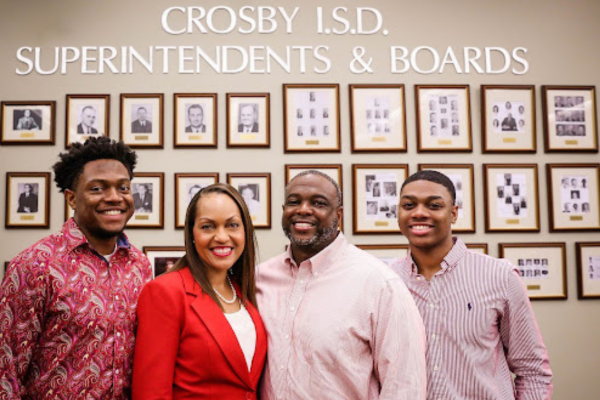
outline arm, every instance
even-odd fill
[[[381,385],[380,400],[421,400],[426,398],[426,361],[425,357],[426,345],[424,329],[422,319],[411,295],[399,277],[388,278],[382,290],[373,316],[374,320],[373,356],[375,372]]]
[[[516,399],[521,400],[545,400],[551,398],[552,390],[552,373],[550,368],[548,355],[524,286],[515,268],[507,272],[506,300],[503,315],[500,321],[500,332],[509,367],[515,375]]]
[[[180,334],[184,317],[185,293],[182,286],[175,286],[177,279],[159,279],[151,282],[144,287],[139,300],[137,308],[138,325],[135,348],[133,369],[132,388],[133,400],[173,399],[173,380],[180,339]],[[179,273],[174,273],[173,278],[179,278]]]
[[[35,257],[31,257],[25,262],[19,257],[10,264],[0,289],[0,393],[3,393],[2,399],[21,399],[21,396],[28,397],[24,381],[26,377],[41,330],[44,325],[44,310],[47,293],[47,281],[42,268],[37,267],[38,261]]]

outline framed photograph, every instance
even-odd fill
[[[596,299],[600,298],[600,242],[576,242],[577,273],[578,285],[578,299]]]
[[[400,259],[407,257],[409,250],[409,244],[384,244],[382,245],[357,245],[357,247],[361,249],[366,251],[372,255],[376,257],[385,263],[390,266]]]
[[[472,152],[472,140],[469,85],[415,85],[418,152]]]
[[[143,246],[143,252],[148,258],[151,264],[153,273],[153,279],[173,268],[178,260],[185,255],[185,246]]]
[[[270,93],[227,93],[227,148],[245,147],[270,148]]]
[[[374,85],[354,84],[349,86],[350,97],[351,141],[353,153],[364,152],[407,152],[405,93],[404,85],[400,84]]]
[[[162,229],[164,225],[164,173],[136,173],[131,184],[131,190],[134,202],[134,214],[127,224],[127,228],[155,228]]]
[[[596,101],[595,86],[555,86],[543,85],[542,90],[542,100],[544,120],[544,143],[546,152],[570,152],[574,151],[589,152],[598,152],[598,141]]]
[[[174,148],[217,148],[217,93],[198,93],[194,94],[190,93],[174,93]]]
[[[219,173],[175,173],[175,229],[183,229],[185,226],[185,221],[187,209],[190,202],[196,193],[205,187],[217,183],[219,180]]]
[[[531,300],[558,299],[564,300],[568,298],[567,291],[566,258],[565,243],[499,243],[499,250],[500,258],[505,258],[512,262],[517,268],[522,279],[526,287],[528,295]]]
[[[110,118],[110,94],[100,94],[96,95],[90,94],[66,94],[65,148],[69,148],[71,143],[83,143],[90,137],[97,136],[109,136]]]
[[[50,192],[50,173],[44,172],[7,172],[6,177],[6,201],[5,228],[49,228]]]
[[[56,101],[4,101],[0,103],[2,110],[0,117],[0,144],[5,145],[14,145],[42,144],[53,145],[55,142],[55,115]]]
[[[482,153],[535,153],[537,149],[536,141],[535,94],[535,85],[481,85],[481,93]]]
[[[339,186],[343,193],[342,164],[285,164],[285,183],[286,185],[297,175],[302,172],[309,170],[316,170],[325,174],[332,178]],[[340,230],[343,230],[343,215],[340,224]],[[343,198],[342,203],[343,205]]]
[[[474,233],[476,229],[475,216],[474,175],[474,169],[473,164],[418,164],[419,170],[433,170],[444,174],[453,182],[456,194],[456,204],[458,207],[458,217],[456,222],[452,227],[452,231],[458,233]]]
[[[298,152],[341,152],[341,140],[339,98],[339,84],[283,84],[284,113],[284,149],[285,153]]]
[[[484,164],[484,199],[486,212],[485,225],[485,232],[540,232],[538,175],[537,164]]]
[[[408,164],[352,164],[353,186],[353,234],[382,234],[386,233],[399,234],[400,232],[397,221],[400,189],[401,185],[408,176]]]
[[[247,174],[243,173],[227,173],[227,182],[239,191],[243,198],[248,208],[254,227],[258,229],[264,228],[271,229],[271,173],[265,173]]]
[[[600,231],[600,164],[547,164],[548,196],[550,203],[549,211],[550,227],[550,232],[571,231]]]
[[[163,118],[164,113],[163,104],[163,94],[121,94],[120,101],[121,110],[120,131],[120,139],[132,148],[163,148],[163,127],[164,123]]]
[[[488,244],[486,243],[465,243],[467,248],[472,251],[488,255]]]

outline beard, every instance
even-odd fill
[[[299,248],[305,251],[319,251],[334,240],[337,235],[339,223],[339,219],[336,217],[329,226],[317,230],[317,231],[311,238],[305,239],[298,239],[293,236],[289,227],[289,226],[284,227],[284,232],[290,241],[291,245]]]

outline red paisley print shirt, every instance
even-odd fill
[[[109,262],[90,247],[84,235],[73,219],[69,219],[58,234],[48,236],[21,253],[12,261],[0,288],[0,400],[9,399],[125,399],[130,397],[131,378],[136,322],[136,307],[142,287],[151,279],[150,263],[142,253],[129,244],[125,235],[119,237],[117,250]]]

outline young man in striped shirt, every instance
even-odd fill
[[[414,298],[424,322],[428,341],[427,360],[427,400],[473,399],[524,400],[551,399],[552,377],[547,353],[525,290],[516,268],[510,262],[469,251],[460,239],[452,237],[451,226],[457,219],[458,208],[455,204],[455,189],[449,178],[436,171],[420,171],[407,179],[401,188],[398,221],[400,229],[410,243],[410,254],[393,265],[392,269],[402,277]],[[516,375],[513,383],[511,372]]]

